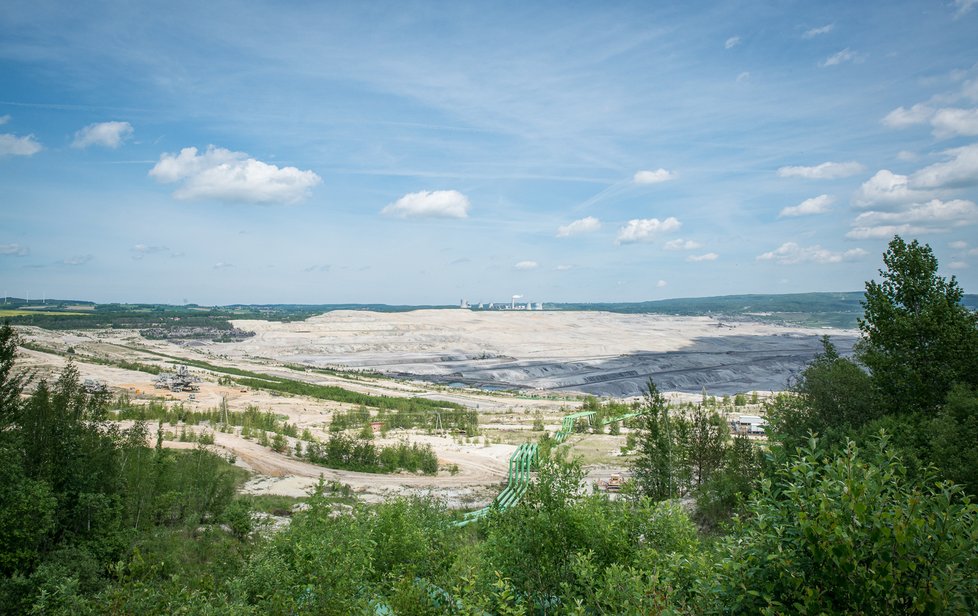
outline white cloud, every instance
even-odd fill
[[[949,243],[949,247],[953,249],[959,250],[963,250],[968,247],[968,243],[964,241],[958,240],[960,241],[954,241]]]
[[[574,221],[566,225],[560,226],[557,231],[557,237],[566,237],[595,231],[599,229],[601,225],[599,219],[590,216]]]
[[[891,128],[904,128],[910,126],[927,122],[934,115],[934,110],[930,107],[920,102],[908,109],[901,106],[888,113],[881,121],[885,125]]]
[[[967,254],[971,256],[978,256],[978,248],[972,248],[974,249],[970,249]]]
[[[737,83],[745,83],[749,81],[751,76],[750,72],[745,71],[740,73],[736,79]]]
[[[463,194],[455,190],[441,190],[439,191],[422,191],[406,194],[393,203],[388,204],[381,213],[402,218],[417,217],[466,218],[470,207],[469,199]]]
[[[954,0],[954,3],[957,8],[954,18],[956,19],[964,15],[973,9],[978,4],[978,0]]]
[[[15,243],[9,244],[0,244],[0,256],[26,256],[30,254],[30,247]]]
[[[869,253],[860,248],[851,249],[843,252],[835,252],[822,248],[818,245],[803,247],[794,242],[786,242],[775,250],[761,254],[756,259],[760,261],[773,261],[779,264],[788,265],[809,262],[822,264],[837,263],[859,259]]]
[[[0,116],[0,125],[2,125],[6,124],[10,121],[11,117],[8,113],[7,115],[4,115]]]
[[[675,239],[667,242],[662,246],[666,250],[694,250],[703,246],[701,244],[692,240]]]
[[[966,269],[970,266],[967,262],[960,260],[954,260],[956,261],[951,261],[949,265],[948,264],[949,269]]]
[[[836,200],[827,194],[823,194],[813,198],[807,199],[795,206],[789,206],[782,209],[778,217],[794,217],[821,214],[829,211],[829,206]]]
[[[871,178],[862,184],[852,197],[852,203],[857,207],[863,208],[878,207],[894,207],[927,200],[932,196],[929,192],[915,190],[910,187],[908,176],[893,173],[888,170],[884,169],[879,171]]]
[[[572,269],[573,267],[572,265],[560,264],[554,268],[558,271],[567,271]]]
[[[916,160],[919,157],[915,153],[907,150],[903,150],[897,153],[897,158],[902,161],[906,161],[907,162]]]
[[[514,265],[514,268],[520,270],[530,270],[538,268],[539,264],[535,261],[529,260],[525,260],[519,262]]]
[[[905,224],[903,225],[885,225],[873,227],[858,227],[853,229],[846,234],[846,238],[855,240],[892,238],[895,235],[908,236],[936,232],[931,228],[914,225]]]
[[[234,202],[265,203],[295,203],[307,197],[310,190],[321,182],[321,178],[312,171],[303,171],[293,167],[279,167],[251,158],[247,154],[210,146],[200,155],[196,147],[183,148],[178,155],[164,154],[148,174],[161,183],[182,182],[182,186],[173,193],[176,199],[211,199]]]
[[[690,262],[696,262],[713,261],[717,259],[719,255],[716,253],[711,252],[701,255],[692,255],[688,256],[686,260]]]
[[[858,174],[865,170],[864,166],[856,161],[840,162],[835,162],[829,161],[813,166],[785,166],[778,169],[778,175],[782,177],[799,177],[807,179],[834,179],[847,177]]]
[[[94,258],[92,254],[87,254],[83,255],[79,255],[71,257],[64,259],[61,263],[65,265],[74,266],[78,266],[83,265],[89,262]]]
[[[655,170],[641,170],[635,173],[633,178],[634,184],[655,184],[673,180],[677,177],[676,173],[662,168]]]
[[[829,24],[819,27],[812,28],[803,33],[802,38],[806,39],[810,39],[831,32],[834,28],[834,24]]]
[[[978,209],[973,202],[960,199],[955,199],[951,201],[942,201],[938,199],[932,199],[925,204],[915,204],[895,212],[863,212],[852,221],[852,225],[857,228],[874,227],[884,225],[919,224],[927,226],[936,224],[960,227],[978,222]]]
[[[732,36],[726,40],[724,45],[725,49],[731,49],[736,46],[741,42],[741,38],[738,36]]]
[[[819,65],[822,67],[827,67],[839,65],[848,62],[858,60],[859,56],[856,53],[852,52],[850,48],[846,48],[830,56]]]
[[[667,281],[661,279],[657,281],[656,286],[658,288],[663,288],[667,286]]]
[[[978,135],[978,109],[942,108],[935,113],[931,121],[934,131],[934,135],[939,138],[947,138],[955,136],[973,136]]]
[[[160,254],[169,252],[168,248],[164,246],[155,246],[140,244],[136,244],[130,249],[132,253],[132,258],[138,260],[149,255]]]
[[[233,264],[221,261],[213,264],[213,269],[218,270],[233,268],[234,266]]]
[[[632,219],[623,227],[619,229],[616,243],[621,244],[641,242],[652,242],[658,234],[675,231],[681,227],[681,223],[673,216],[661,221],[657,218],[647,219]]]
[[[76,132],[72,148],[84,148],[95,145],[116,149],[133,134],[133,127],[127,122],[111,121],[91,124]]]
[[[931,165],[916,172],[910,176],[910,185],[916,188],[957,188],[978,185],[978,143],[962,147],[950,149],[943,152],[944,155],[950,157],[948,161]]]
[[[0,157],[9,155],[14,156],[32,156],[43,149],[40,143],[36,141],[33,135],[29,135],[25,137],[19,137],[9,134],[0,134]]]

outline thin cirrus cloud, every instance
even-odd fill
[[[662,183],[676,179],[677,175],[675,172],[669,171],[663,168],[655,170],[641,170],[635,173],[633,177],[633,183],[642,185]]]
[[[834,24],[828,24],[823,26],[819,27],[812,28],[803,33],[802,38],[806,39],[810,39],[826,34],[830,33],[834,28]]]
[[[261,204],[282,203],[294,203],[305,199],[313,188],[321,182],[321,178],[314,172],[293,167],[280,167],[251,158],[246,154],[211,145],[201,154],[196,147],[183,148],[178,155],[162,154],[159,161],[148,174],[161,183],[182,183],[173,194],[179,200],[213,199],[218,201]]]
[[[82,149],[95,145],[113,149],[117,148],[133,134],[133,126],[128,122],[111,121],[91,124],[76,132],[72,147]]]
[[[826,59],[818,65],[824,68],[840,65],[848,62],[852,62],[860,59],[860,56],[849,48],[846,48],[826,58]]]
[[[733,36],[726,39],[726,40],[724,45],[725,49],[731,49],[736,46],[741,42],[741,37],[737,36]]]
[[[538,262],[531,260],[526,260],[518,262],[514,265],[514,269],[521,270],[530,270],[538,268],[539,266]]]
[[[60,264],[71,266],[80,266],[88,263],[94,259],[94,255],[90,254],[85,254],[83,255],[78,255],[63,259]]]
[[[816,197],[804,200],[800,204],[783,208],[779,213],[779,217],[796,217],[814,215],[826,213],[830,211],[830,207],[834,202],[834,198],[826,194],[823,194]]]
[[[774,250],[761,254],[755,258],[759,261],[772,261],[779,264],[786,265],[805,263],[829,264],[855,260],[865,256],[867,252],[861,248],[857,248],[839,252],[824,249],[819,245],[804,247],[794,242],[786,242]]]
[[[702,244],[692,240],[675,239],[664,243],[663,248],[670,251],[689,250],[694,250],[702,247]]]
[[[36,140],[32,134],[27,136],[19,137],[13,134],[7,133],[0,135],[0,157],[7,156],[31,156],[39,152],[43,149],[42,145]]]
[[[678,230],[681,226],[681,222],[674,217],[669,217],[664,220],[659,220],[658,218],[629,220],[626,225],[620,228],[616,240],[617,244],[641,243],[654,241],[661,234]]]
[[[441,190],[437,191],[421,191],[407,194],[385,207],[381,212],[385,215],[402,218],[467,218],[470,207],[470,202],[467,196],[456,190]]]
[[[568,224],[559,227],[556,234],[557,237],[567,237],[596,231],[600,229],[601,225],[600,220],[594,217],[589,216],[582,219],[576,220]]]
[[[0,244],[0,256],[14,256],[19,257],[28,256],[30,253],[30,249],[28,246],[17,243],[12,243],[8,244]]]
[[[848,177],[855,175],[864,171],[866,167],[857,161],[837,162],[828,161],[814,166],[784,166],[779,168],[777,172],[780,177],[797,177],[807,179],[836,179]]]
[[[700,255],[691,255],[686,258],[687,261],[692,262],[700,262],[715,261],[719,257],[718,253],[710,252]]]

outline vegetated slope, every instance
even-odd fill
[[[823,292],[784,294],[753,294],[671,299],[629,303],[568,303],[546,304],[548,309],[563,310],[604,311],[622,313],[641,313],[698,316],[706,315],[745,318],[767,322],[809,326],[826,326],[846,328],[855,328],[858,320],[863,314],[862,303],[865,293],[859,292]],[[978,309],[978,294],[964,295],[962,304],[973,310]]]

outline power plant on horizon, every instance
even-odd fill
[[[503,302],[491,302],[487,304],[481,302],[476,305],[472,305],[465,299],[460,300],[460,308],[474,310],[531,310],[542,311],[544,308],[542,302],[533,303],[529,302],[523,303],[517,303],[517,299],[522,299],[523,295],[513,295],[509,303]]]

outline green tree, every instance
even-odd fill
[[[915,240],[908,244],[896,235],[883,256],[885,269],[878,270],[882,280],[866,282],[864,316],[858,322],[864,338],[858,349],[859,360],[870,369],[876,389],[882,395],[885,408],[892,412],[931,411],[941,406],[955,382],[978,387],[978,316],[960,304],[963,293],[953,276],[948,280],[938,275],[938,262],[929,245],[921,245]]]
[[[675,450],[673,426],[666,401],[659,391],[653,380],[649,379],[645,395],[636,438],[637,457],[633,465],[635,478],[640,491],[654,500],[661,500],[675,497],[677,493],[675,478],[678,454]]]
[[[961,498],[960,488],[947,484],[926,484],[911,476],[888,444],[884,433],[865,456],[851,440],[840,454],[827,458],[815,438],[796,456],[788,457],[762,485],[750,503],[751,515],[740,519],[731,535],[718,545],[719,562],[714,575],[703,579],[701,605],[695,612],[717,613],[884,614],[923,613],[974,614],[978,608],[978,557],[974,544],[978,531],[978,507]]]

